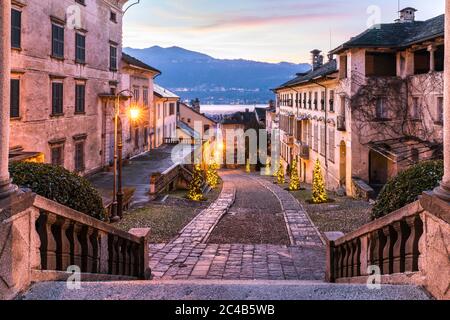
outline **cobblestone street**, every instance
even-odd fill
[[[221,174],[224,181],[223,191],[215,203],[201,213],[188,225],[184,228],[178,237],[168,244],[151,245],[151,263],[154,279],[173,280],[207,279],[220,280],[323,280],[324,276],[325,256],[325,249],[319,233],[299,203],[288,192],[256,175],[246,175],[239,171],[225,171]],[[231,211],[238,210],[235,205],[236,198],[248,199],[248,193],[254,198],[248,201],[255,203],[255,214],[262,208],[256,204],[262,203],[268,206],[267,199],[278,202],[269,205],[282,211],[289,239],[290,245],[265,244],[241,244],[237,243],[223,244],[215,244],[208,241],[213,230],[221,220],[225,216]],[[251,206],[245,205],[245,211],[250,210]],[[258,189],[259,193],[252,193],[252,189]]]

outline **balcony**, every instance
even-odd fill
[[[310,149],[308,145],[302,145],[300,148],[300,152],[299,156],[304,160],[309,160],[310,158]]]
[[[338,116],[337,119],[337,130],[340,131],[346,131],[346,118],[343,116]]]
[[[287,145],[292,146],[294,143],[294,136],[287,134],[283,137],[283,143],[285,143]]]

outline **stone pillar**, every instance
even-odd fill
[[[435,70],[435,58],[436,46],[432,45],[429,45],[427,49],[430,53],[430,72],[434,72]]]
[[[444,176],[440,186],[433,191],[438,197],[446,201],[450,202],[450,36],[445,37],[445,61],[444,70],[445,68],[444,77],[444,127],[443,131],[444,135],[443,139],[444,149]],[[445,31],[447,35],[450,35],[450,4],[450,0],[446,0]]]
[[[11,62],[11,1],[2,1],[0,8],[0,28],[1,32],[0,47],[0,199],[5,198],[12,194],[16,190],[11,184],[8,168],[9,157],[10,107],[10,84]]]

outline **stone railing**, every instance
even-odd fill
[[[349,283],[365,283],[374,272],[379,271],[383,283],[398,284],[410,284],[423,285],[437,298],[450,297],[450,262],[447,250],[450,246],[450,225],[447,219],[450,215],[450,205],[444,204],[438,199],[429,194],[424,194],[420,200],[401,209],[389,215],[374,221],[355,231],[335,241],[329,241],[327,248],[327,268],[326,277],[328,282]],[[447,210],[442,216],[437,216],[434,212],[435,208],[439,214]],[[428,209],[434,205],[434,210]]]
[[[1,264],[0,277],[0,298],[10,298],[19,292],[26,289],[32,282],[47,281],[64,281],[73,275],[73,271],[80,270],[80,281],[149,279],[151,275],[149,264],[148,240],[149,234],[149,229],[133,229],[128,233],[117,229],[108,224],[49,200],[31,193],[27,193],[15,197],[7,203],[0,204],[0,233],[2,240],[0,244],[0,260]],[[67,272],[69,267],[73,268],[71,272]]]
[[[180,164],[174,164],[174,165],[161,173],[154,173],[150,178],[150,195],[155,196],[165,191],[169,191],[175,188],[175,184],[180,174],[181,166]]]

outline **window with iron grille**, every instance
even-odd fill
[[[18,79],[11,79],[10,82],[10,117],[12,118],[16,118],[20,117],[20,80]]]
[[[82,34],[78,33],[76,35],[76,42],[75,46],[76,50],[76,55],[75,59],[77,63],[81,63],[81,64],[85,63],[86,59],[86,50],[85,46],[86,42],[86,36]]]
[[[63,83],[58,83],[54,82],[56,83],[52,83],[52,114],[55,115],[59,115],[63,114]]]
[[[77,84],[75,88],[75,98],[76,102],[75,107],[75,113],[84,113],[85,111],[85,85],[83,84]]]
[[[55,166],[62,166],[64,165],[63,154],[64,150],[64,146],[62,145],[57,145],[59,146],[55,146],[51,147],[51,164]]]
[[[12,48],[21,48],[21,25],[22,15],[21,11],[16,10],[12,8],[11,15],[11,44]]]
[[[64,58],[64,27],[60,26],[61,25],[52,24],[52,55],[55,57],[60,58]]]
[[[81,142],[77,142],[75,145],[75,171],[80,172],[81,172],[85,170],[85,142],[83,141]]]

